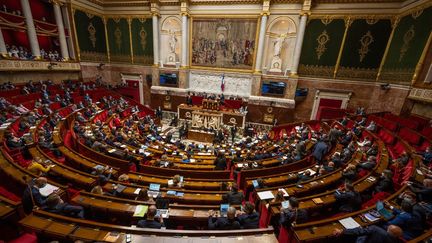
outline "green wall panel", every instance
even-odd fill
[[[81,60],[88,61],[95,61],[100,62],[107,61],[107,55],[105,34],[105,30],[103,21],[101,17],[78,10],[75,10],[74,17],[78,42],[81,56]]]
[[[383,69],[381,77],[381,80],[410,82],[415,70],[417,64],[430,34],[432,27],[432,6],[419,12],[402,17],[398,24],[395,31]]]
[[[337,77],[375,80],[385,49],[386,48],[391,31],[391,21],[388,19],[375,20],[355,19],[352,23],[348,30],[341,58],[340,66],[337,75]]]
[[[111,62],[124,62],[131,63],[130,39],[129,30],[129,25],[126,19],[123,18],[119,19],[109,18],[107,21],[107,31],[110,55]]]
[[[133,48],[134,63],[149,64],[153,64],[153,41],[152,22],[151,18],[147,18],[143,19],[139,18],[132,19],[131,28]]]
[[[330,21],[318,19],[311,19],[307,25],[302,49],[299,69],[299,73],[304,75],[319,76],[325,76],[329,77],[333,75],[334,67],[336,63],[345,28],[345,23],[343,19],[334,19]]]

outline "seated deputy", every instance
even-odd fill
[[[233,207],[229,207],[227,213],[227,217],[223,217],[215,218],[215,212],[212,210],[209,211],[208,226],[209,230],[231,230],[240,229],[241,227],[240,223],[239,222],[236,217],[236,209]]]
[[[148,208],[148,210],[146,214],[146,218],[138,221],[137,226],[141,228],[149,228],[160,229],[165,226],[164,225],[162,217],[160,217],[157,219],[155,219],[157,213],[157,209],[156,206],[152,205]]]
[[[251,229],[258,228],[259,226],[259,220],[260,216],[258,212],[255,211],[255,205],[249,202],[244,203],[243,211],[238,215],[238,220],[241,226],[241,228],[247,229]]]

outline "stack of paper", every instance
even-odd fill
[[[133,217],[142,217],[146,214],[148,210],[148,206],[146,205],[137,205],[135,209],[135,213],[134,211]]]
[[[47,197],[55,191],[59,189],[59,188],[50,184],[46,184],[45,186],[39,189],[40,194],[45,197]]]
[[[264,200],[273,199],[274,197],[274,196],[271,191],[262,191],[264,192],[259,192],[257,193],[259,198],[261,199],[259,200]]]
[[[361,227],[360,224],[359,224],[351,217],[350,217],[343,219],[339,220],[339,221],[345,229],[353,229],[359,227]]]

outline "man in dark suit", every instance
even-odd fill
[[[326,142],[324,140],[320,140],[315,146],[313,153],[312,152],[313,157],[317,160],[317,162],[321,163],[321,162],[328,150],[328,146]]]
[[[242,228],[247,229],[251,229],[258,228],[259,226],[259,221],[260,217],[259,213],[255,211],[255,205],[250,202],[246,202],[243,208],[243,210],[238,217],[238,220]]]
[[[244,197],[243,193],[238,191],[238,186],[236,183],[233,183],[232,187],[231,185],[231,191],[224,195],[224,200],[231,205],[238,205],[242,204],[243,198]]]
[[[49,195],[46,201],[46,205],[43,209],[49,212],[66,216],[71,217],[73,217],[83,219],[84,217],[84,210],[82,206],[77,206],[66,203],[63,202],[59,195],[53,193],[54,194]]]
[[[229,230],[240,229],[240,224],[237,220],[236,215],[236,209],[233,207],[229,207],[227,213],[227,217],[223,217],[215,218],[215,214],[213,210],[210,210],[209,213],[208,224],[208,228],[211,230]]]
[[[137,226],[143,228],[147,228],[162,229],[160,228],[165,226],[164,225],[162,217],[159,218],[159,220],[156,220],[155,217],[157,213],[157,209],[156,206],[152,205],[151,205],[148,210],[146,215],[146,219],[138,221]]]
[[[394,225],[390,225],[387,229],[387,231],[375,225],[368,226],[370,227],[364,228],[359,227],[352,229],[344,229],[346,230],[339,229],[335,229],[333,232],[334,235],[337,236],[350,239],[355,238],[354,242],[377,243],[394,243],[399,242],[398,238],[402,235],[402,231],[400,227]]]
[[[44,187],[47,183],[47,179],[44,177],[38,177],[40,178],[33,179],[28,185],[22,196],[22,201],[24,212],[28,214],[32,211],[33,207],[36,206],[40,207],[45,206],[46,201],[46,197],[42,196],[39,190],[39,189]]]
[[[336,190],[335,194],[336,202],[339,203],[339,211],[347,213],[355,211],[359,209],[360,209],[362,201],[361,199],[361,195],[357,192],[354,190],[354,186],[350,183],[346,182],[345,185],[345,189],[342,191]]]

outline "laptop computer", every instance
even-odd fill
[[[151,183],[149,186],[149,190],[153,191],[157,191],[157,193],[160,189],[160,184]]]
[[[376,209],[380,215],[386,219],[387,220],[391,219],[393,217],[393,213],[385,208],[384,205],[382,201],[378,201],[376,204]]]
[[[220,213],[221,217],[225,217],[227,216],[227,212],[229,207],[229,204],[221,204],[220,207]]]
[[[254,188],[257,188],[259,185],[257,180],[254,180],[252,181]]]

